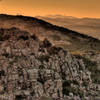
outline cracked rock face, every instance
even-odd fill
[[[0,100],[54,100],[67,100],[65,99],[71,100],[69,99],[79,100],[84,99],[87,94],[88,98],[92,96],[91,92],[89,91],[94,91],[94,88],[92,87],[92,83],[89,70],[87,71],[82,60],[77,59],[72,55],[69,52],[65,51],[61,48],[57,48],[51,45],[47,39],[43,41],[39,41],[36,36],[32,35],[31,35],[27,32],[14,28],[10,28],[12,29],[0,29]],[[46,97],[45,98],[45,99],[42,98]]]

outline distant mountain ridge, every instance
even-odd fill
[[[54,18],[69,18],[76,19],[77,17],[70,16],[58,15],[47,15],[43,17]],[[39,17],[39,16],[35,16],[38,17]],[[41,17],[42,16],[40,16],[40,17]]]

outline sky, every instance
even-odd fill
[[[63,15],[67,16],[82,17],[83,17],[100,18],[100,0],[0,0],[0,13],[3,14],[1,13],[6,14],[4,13],[8,14],[12,14],[17,15],[15,14],[30,16],[42,15],[40,16],[49,15]]]

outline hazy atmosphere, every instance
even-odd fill
[[[0,13],[17,14],[19,14],[31,16],[40,15],[44,15],[53,14],[51,15],[59,14],[68,16],[83,17],[91,17],[100,18],[100,7],[99,3],[100,5],[100,0],[0,0]]]

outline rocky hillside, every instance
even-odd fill
[[[86,55],[85,58],[88,56],[89,60],[95,61],[97,63],[98,67],[99,70],[100,68],[100,62],[99,58],[100,60],[99,54],[100,56],[100,40],[97,39],[80,33],[70,30],[69,29],[57,26],[51,24],[42,20],[38,19],[34,17],[22,16],[18,15],[18,16],[9,15],[1,14],[0,17],[0,28],[10,28],[15,27],[28,32],[31,34],[35,34],[40,40],[44,40],[46,38],[54,45],[58,47],[61,47],[68,51],[69,51],[74,54],[77,55],[81,55],[83,58],[85,54]],[[90,56],[90,53],[93,52],[94,56]],[[69,18],[69,19],[73,19],[73,20],[76,18],[70,17]],[[74,24],[75,23],[77,22],[73,22],[73,26]],[[63,16],[62,18],[64,18]]]
[[[63,47],[63,48],[68,50],[69,51],[74,52],[78,52],[83,53],[87,51],[93,50],[96,51],[100,51],[100,41],[98,39],[94,38],[91,37],[74,31],[70,30],[66,28],[56,26],[42,20],[36,18],[24,16],[19,16],[5,15],[1,14],[0,17],[0,27],[3,28],[10,28],[14,27],[19,28],[19,29],[24,30],[32,34],[36,34],[40,40],[44,40],[42,39],[46,38],[53,44],[59,47]]]
[[[49,15],[47,16],[35,16],[38,18],[46,21],[58,26],[60,26],[71,29],[72,30],[76,31],[80,33],[86,34],[93,37],[100,39],[100,18],[80,18],[69,16],[55,15],[50,15],[52,16]]]
[[[88,71],[83,62],[81,58],[77,58],[61,48],[56,47],[51,44],[47,39],[40,41],[35,35],[28,33],[30,32],[23,31],[17,28],[12,28],[10,29],[0,29],[0,100],[73,100],[94,100],[99,98],[99,94],[100,90],[99,86],[93,83],[91,79],[91,73]]]

